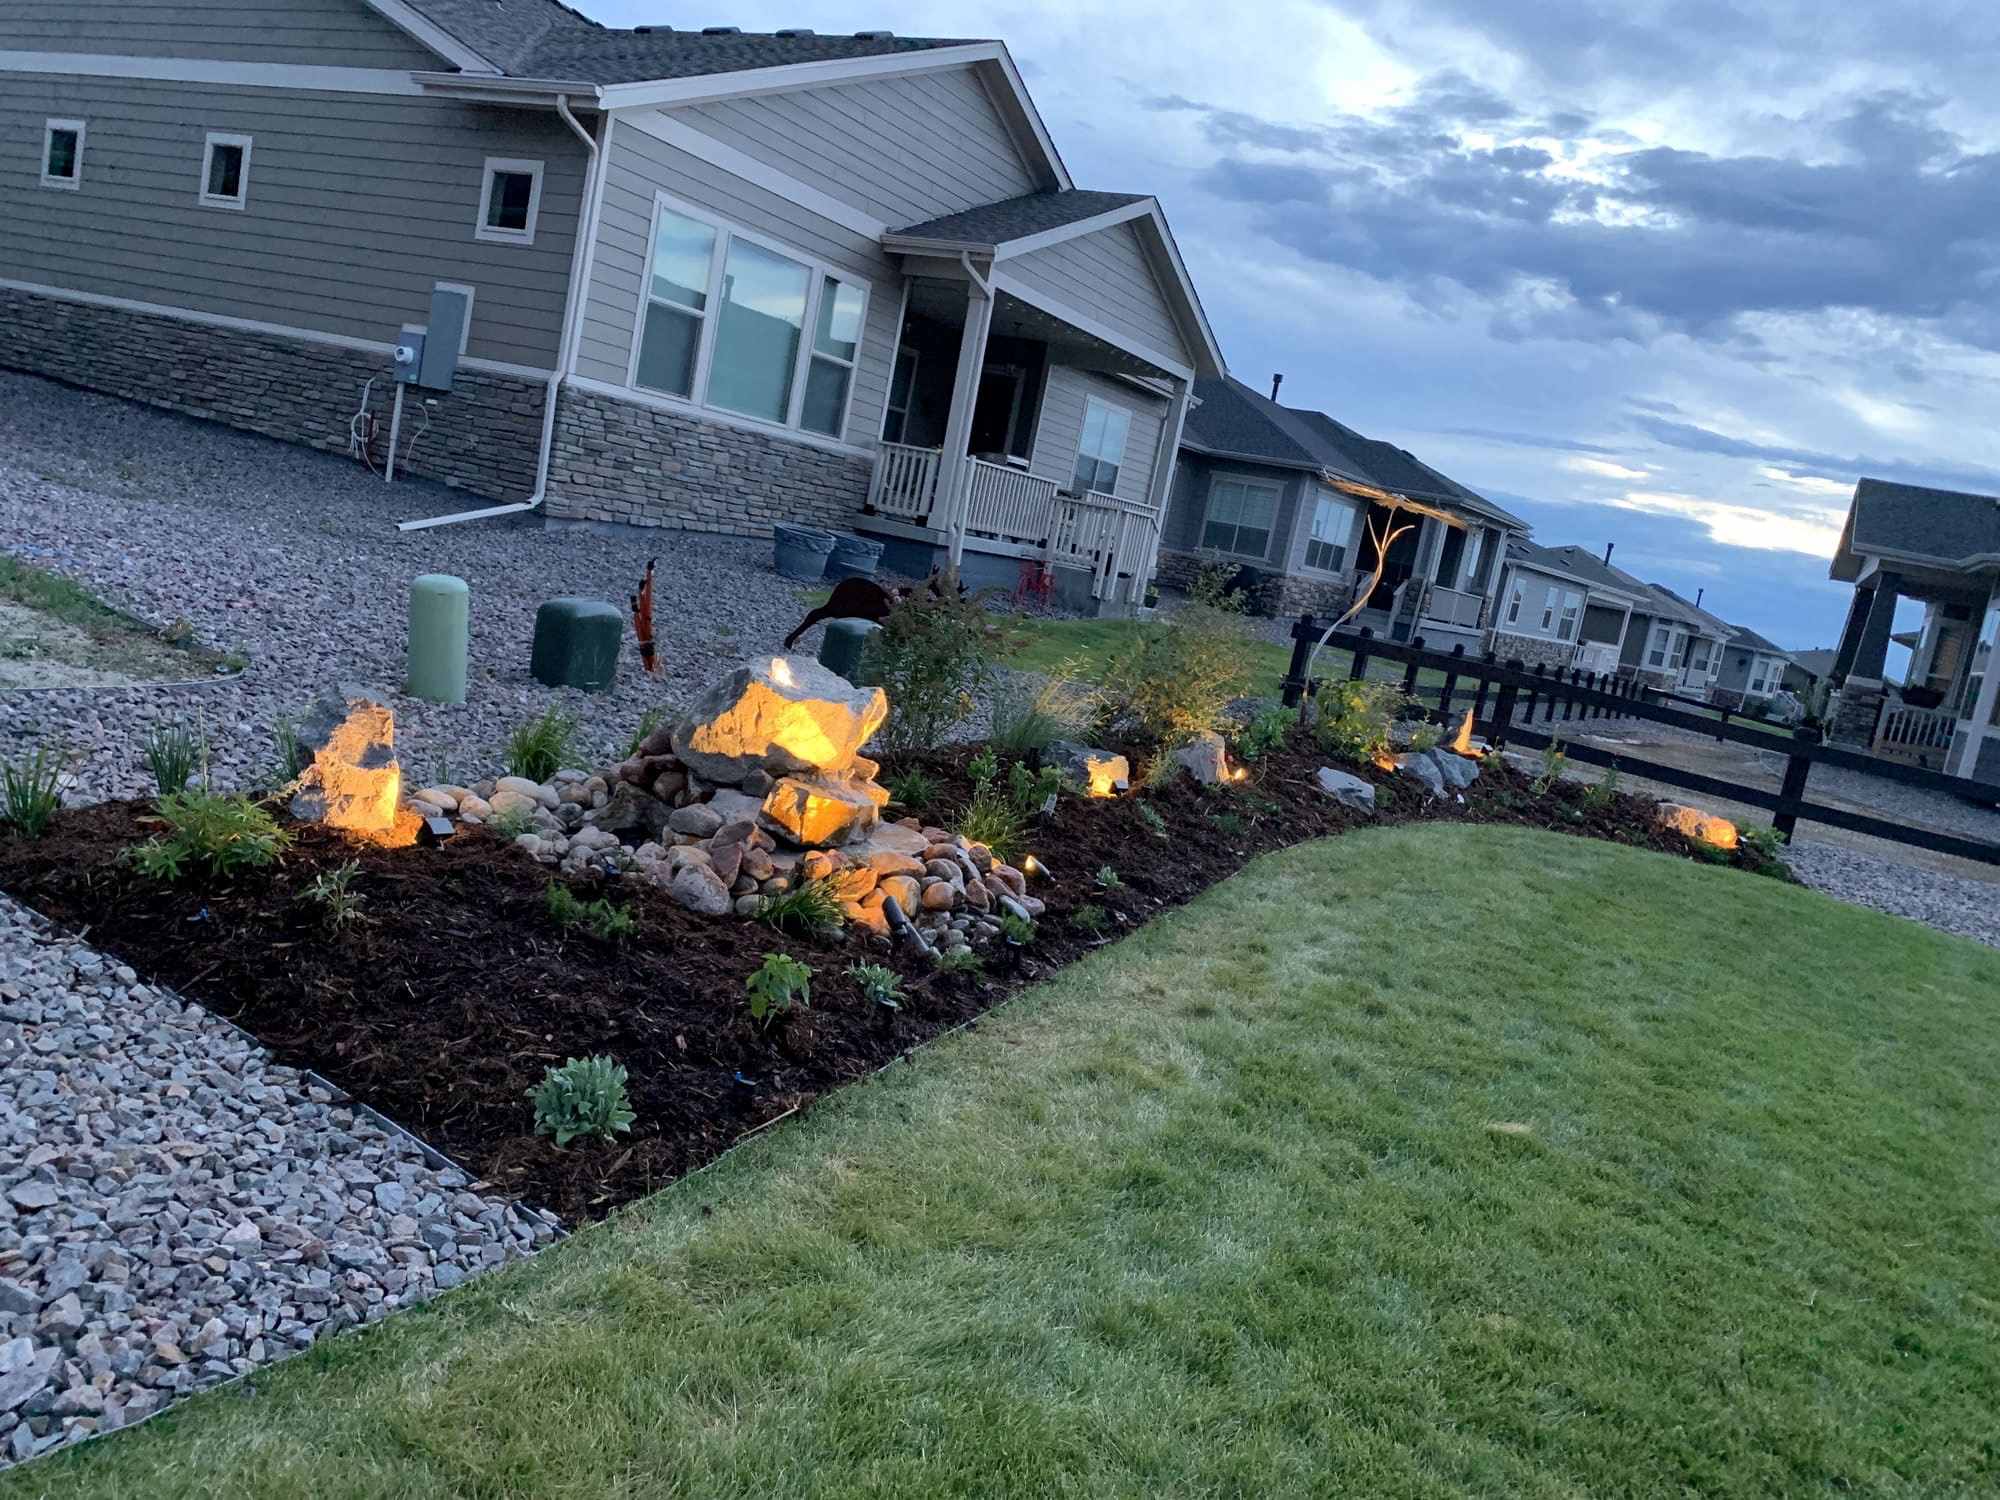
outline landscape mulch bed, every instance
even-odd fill
[[[1451,819],[1547,827],[1687,855],[1688,841],[1652,825],[1650,804],[1629,797],[1591,798],[1571,784],[1536,798],[1518,772],[1489,768],[1460,801],[1429,801],[1409,779],[1365,773],[1393,787],[1389,809],[1373,819],[1343,809],[1313,785],[1324,755],[1308,748],[1278,750],[1255,763],[1246,782],[1207,790],[1188,781],[1107,801],[1064,797],[1056,814],[1034,831],[1032,850],[1051,873],[1032,887],[1049,908],[1015,973],[944,973],[855,936],[819,942],[783,936],[756,922],[698,917],[637,880],[604,893],[633,907],[638,936],[615,944],[555,928],[544,909],[551,871],[477,829],[432,848],[378,849],[306,824],[280,866],[217,885],[149,882],[120,859],[126,849],[157,831],[148,802],[111,802],[65,811],[39,841],[0,835],[0,887],[107,952],[251,1031],[285,1063],[314,1069],[452,1156],[495,1187],[575,1220],[597,1217],[704,1164],[744,1137],[988,1010],[1015,991],[1217,883],[1257,854],[1366,823]],[[563,1150],[533,1133],[528,1093],[548,1065],[601,1052],[627,1066],[637,1124],[613,1144],[578,1141]],[[770,951],[789,952],[813,967],[811,1007],[767,1037],[747,1016],[744,980]],[[303,893],[317,873],[357,859],[365,916],[335,931]],[[921,760],[941,789],[938,806],[918,810],[946,826],[969,795],[965,751]],[[855,961],[886,961],[906,976],[900,1010],[873,1005],[844,971]],[[1097,932],[1071,920],[1086,905],[1104,914]],[[1121,882],[1105,891],[1093,879],[1108,864]]]

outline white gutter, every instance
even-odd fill
[[[597,139],[580,125],[564,96],[556,97],[555,111],[585,145],[588,156],[582,199],[584,207],[573,248],[567,296],[555,369],[550,372],[547,384],[534,490],[526,500],[445,515],[398,523],[397,530],[407,532],[537,510],[545,501],[560,386],[574,371],[585,282],[591,262],[602,191],[602,162]],[[607,128],[608,115],[600,115],[600,128]]]

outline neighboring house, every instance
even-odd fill
[[[1830,738],[1906,759],[1932,760],[1951,774],[2000,785],[2000,673],[1990,670],[2000,638],[2000,497],[1934,489],[1863,478],[1857,485],[1829,576],[1856,588],[1830,678],[1838,692],[1830,714]],[[1922,600],[1926,611],[1901,691],[1893,694],[1885,667],[1898,603],[1905,598]]]
[[[1380,584],[1355,623],[1402,640],[1422,636],[1431,647],[1477,646],[1507,538],[1526,532],[1526,523],[1387,443],[1367,438],[1320,412],[1284,406],[1232,378],[1198,381],[1182,442],[1180,467],[1160,557],[1160,582],[1185,589],[1204,566],[1233,565],[1261,613],[1344,612],[1377,567],[1369,537],[1409,528],[1391,544]]]
[[[1821,650],[1791,652],[1782,680],[1783,689],[1803,698],[1830,675],[1837,656],[1837,647]]]
[[[1713,703],[1739,710],[1749,701],[1767,699],[1784,688],[1786,674],[1793,664],[1792,655],[1748,628],[1739,625],[1730,627],[1735,632],[1722,651],[1722,662],[1711,697]]]
[[[1520,538],[1509,542],[1507,574],[1496,595],[1489,649],[1502,660],[1603,674],[1617,672],[1628,622],[1643,598],[1643,586],[1636,588],[1606,561],[1574,545],[1546,549]]]
[[[1673,690],[1687,696],[1706,699],[1712,697],[1722,672],[1725,648],[1735,634],[1735,628],[1719,617],[1701,608],[1702,594],[1698,592],[1696,600],[1689,601],[1661,584],[1648,585],[1653,592],[1678,608],[1687,623],[1677,684]],[[1683,632],[1681,626],[1672,626],[1673,635],[1676,640]],[[1649,640],[1647,663],[1650,668],[1653,654]],[[1656,617],[1656,625],[1664,622]]]
[[[905,572],[966,556],[968,573],[1014,582],[1024,561],[1053,561],[1086,601],[1129,604],[1150,576],[1192,381],[1221,374],[1221,355],[1156,201],[1076,189],[1003,43],[598,25],[548,0],[237,0],[174,10],[166,27],[114,0],[31,0],[0,12],[0,362],[342,452],[351,427],[387,429],[392,349],[438,305],[469,305],[455,381],[409,414],[399,466],[564,521],[756,533],[781,520],[866,526],[890,542]]]

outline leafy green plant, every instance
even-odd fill
[[[1007,911],[1000,916],[999,924],[1003,937],[1012,942],[1023,944],[1031,942],[1037,932],[1034,922],[1017,912]]]
[[[1253,660],[1251,639],[1244,619],[1211,605],[1192,602],[1168,618],[1142,625],[1128,647],[1112,659],[1103,675],[1101,727],[1108,731],[1124,729],[1142,741],[1160,745],[1181,744],[1199,732],[1222,728],[1229,706],[1249,683]]]
[[[1273,705],[1262,710],[1253,717],[1235,737],[1235,746],[1238,756],[1245,761],[1255,761],[1284,745],[1299,719],[1298,710],[1281,705]]]
[[[539,1085],[528,1093],[533,1103],[536,1134],[553,1136],[556,1145],[563,1148],[579,1137],[590,1136],[610,1144],[618,1133],[628,1133],[636,1118],[629,1101],[626,1069],[603,1055],[583,1059],[570,1058],[562,1065],[547,1068]]]
[[[945,951],[937,959],[936,966],[939,971],[947,974],[958,973],[976,974],[984,972],[985,964],[983,958],[977,953],[968,948]]]
[[[1603,776],[1583,794],[1585,805],[1594,810],[1602,810],[1610,806],[1618,795],[1620,775],[1616,765],[1606,767]]]
[[[62,755],[47,746],[39,746],[24,762],[0,761],[0,821],[12,826],[29,838],[39,838],[47,829],[60,807],[64,772]]]
[[[1248,823],[1239,813],[1225,812],[1211,812],[1208,819],[1218,832],[1232,838],[1239,837],[1247,831]]]
[[[1442,740],[1443,732],[1439,725],[1428,722],[1424,722],[1417,725],[1410,734],[1409,748],[1412,753],[1423,754],[1435,749]]]
[[[1102,932],[1108,925],[1109,919],[1105,908],[1096,903],[1084,903],[1071,910],[1068,919],[1069,925],[1075,930],[1094,936]]]
[[[1106,864],[1097,871],[1094,880],[1099,889],[1109,891],[1121,889],[1125,884],[1114,867]]]
[[[891,713],[874,743],[888,753],[927,749],[946,743],[953,728],[971,716],[991,677],[998,644],[996,624],[978,598],[961,594],[954,586],[922,588],[890,612],[866,651],[864,677],[886,689]]]
[[[545,909],[551,920],[564,929],[582,928],[601,940],[609,942],[634,935],[637,926],[628,906],[615,905],[603,897],[584,902],[565,885],[551,880],[545,891]]]
[[[281,716],[273,721],[272,730],[277,759],[276,778],[279,784],[287,786],[296,781],[312,765],[313,755],[300,738],[296,721],[288,716]]]
[[[1405,703],[1399,685],[1370,679],[1349,679],[1325,684],[1319,695],[1315,733],[1322,747],[1330,754],[1356,764],[1371,764],[1390,754],[1392,728]]]
[[[764,897],[758,905],[757,918],[774,929],[802,936],[824,935],[839,930],[844,924],[843,906],[831,880],[805,880],[780,893]]]
[[[766,953],[761,965],[746,981],[747,1004],[752,1019],[765,1030],[787,1017],[794,1008],[809,1008],[810,1002],[811,970],[805,963],[781,953]]]
[[[539,783],[546,782],[569,761],[575,758],[578,724],[575,718],[552,706],[537,718],[517,727],[509,737],[503,757],[508,773]]]
[[[1559,736],[1552,735],[1542,751],[1540,773],[1531,784],[1530,790],[1537,797],[1545,796],[1561,780],[1568,758]]]
[[[158,795],[166,795],[183,791],[197,769],[207,762],[208,746],[204,738],[183,723],[169,725],[156,724],[149,728],[141,746],[142,758],[153,778]]]
[[[1004,676],[991,695],[990,745],[1015,756],[1041,751],[1056,740],[1085,738],[1097,721],[1101,709],[1099,689],[1083,675],[1081,664],[1071,659],[1058,664],[1043,674],[1017,673]]]
[[[664,718],[664,709],[656,704],[643,711],[625,746],[623,758],[629,759],[639,756],[642,745],[660,726]]]
[[[360,868],[358,860],[348,860],[330,871],[321,871],[304,889],[303,898],[317,905],[328,924],[337,929],[361,917],[367,898],[360,892],[351,888]]]
[[[486,817],[484,826],[497,837],[509,842],[525,834],[534,832],[536,827],[533,813],[526,808],[511,807]]]
[[[919,767],[885,777],[883,785],[888,789],[895,804],[914,812],[934,806],[942,796],[941,786],[935,777]]]
[[[1003,786],[997,758],[989,746],[970,762],[967,769],[974,782],[974,793],[960,819],[957,831],[969,841],[985,845],[1000,860],[1011,863],[1024,845],[1031,821],[1061,789],[1060,772],[1050,766],[1033,773],[1022,761],[1011,763]]]
[[[1784,857],[1785,839],[1774,827],[1747,827],[1739,829],[1739,846],[1742,857],[1740,862],[1756,873],[1787,879],[1791,878],[1790,868]]]
[[[1152,835],[1163,840],[1170,838],[1169,828],[1163,816],[1154,807],[1140,802],[1137,806],[1137,815],[1141,822]]]
[[[896,972],[884,965],[872,963],[858,963],[849,967],[847,973],[857,983],[865,997],[878,1006],[892,1010],[899,1009],[902,995],[902,979]]]
[[[1217,562],[1201,566],[1188,588],[1190,602],[1228,613],[1242,614],[1247,610],[1247,597],[1244,591],[1230,586],[1240,571],[1236,564]]]
[[[1159,745],[1147,760],[1140,778],[1141,789],[1152,792],[1160,792],[1172,784],[1182,769],[1174,754],[1181,742],[1170,742]]]
[[[190,789],[160,797],[156,808],[168,831],[126,851],[139,873],[153,879],[176,880],[193,868],[215,879],[243,870],[268,867],[278,861],[293,842],[293,833],[280,826],[264,804],[245,795],[222,795],[203,789]]]

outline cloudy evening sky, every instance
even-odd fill
[[[1858,473],[2000,492],[2000,439],[1990,418],[2000,380],[2000,108],[1990,81],[2000,49],[2000,8],[1974,0],[1830,5],[1821,0],[1267,0],[1238,8],[1176,0],[955,5],[902,0],[734,0],[710,13],[642,0],[583,0],[586,12],[610,24],[800,26],[1007,39],[1079,186],[1154,193],[1162,199],[1234,373],[1256,387],[1285,371],[1284,398],[1393,441],[1527,516],[1542,543],[1618,544],[1616,560],[1794,648],[1832,643],[1846,603],[1824,571]]]

